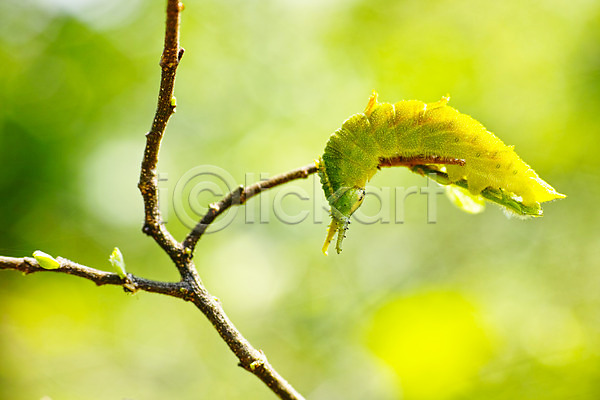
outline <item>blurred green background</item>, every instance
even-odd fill
[[[274,190],[225,216],[222,231],[203,237],[195,256],[202,279],[244,334],[298,390],[310,399],[596,399],[600,397],[600,214],[598,210],[600,175],[600,3],[593,0],[493,1],[276,0],[267,1],[186,1],[181,40],[186,51],[176,81],[177,108],[160,151],[161,200],[169,228],[179,240],[186,234],[185,221],[194,219],[225,188],[216,176],[189,174],[217,167],[236,184],[253,181],[309,163],[321,153],[329,136],[351,114],[362,111],[372,89],[378,89],[381,101],[416,99],[432,102],[449,92],[453,106],[477,119],[515,149],[545,179],[569,198],[545,206],[545,218],[525,221],[509,219],[495,206],[476,216],[464,214],[439,195],[435,224],[428,224],[426,196],[415,194],[402,201],[395,188],[424,187],[426,180],[399,168],[382,171],[371,182],[373,194],[361,209],[366,216],[382,216],[383,223],[351,225],[343,254],[324,257],[320,251],[328,218],[318,183],[313,178]],[[129,272],[152,279],[175,280],[178,274],[156,245],[141,233],[142,202],[136,186],[145,137],[155,109],[164,26],[164,1],[68,0],[0,1],[0,255],[25,256],[38,249],[102,269],[111,269],[106,259],[115,245],[122,249]],[[47,273],[28,275],[0,271],[0,395],[3,399],[159,399],[169,398],[260,399],[275,398],[259,380],[235,365],[237,361],[195,307],[168,297],[143,293],[130,296],[113,287],[99,287],[79,278]],[[215,195],[199,190],[207,179],[216,186]]]

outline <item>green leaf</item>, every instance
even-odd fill
[[[449,200],[457,207],[468,213],[473,214],[477,214],[482,212],[485,208],[485,202],[484,198],[480,195],[475,195],[471,194],[468,190],[461,187],[456,186],[452,185],[448,185],[446,188],[446,194]]]
[[[33,252],[33,256],[42,268],[51,270],[52,269],[57,269],[60,267],[60,263],[54,258],[50,255],[46,253],[39,250],[37,250]]]

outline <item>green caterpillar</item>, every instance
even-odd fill
[[[377,102],[377,93],[373,92],[363,113],[353,115],[330,137],[323,155],[316,162],[323,189],[330,205],[332,219],[323,248],[325,254],[337,231],[336,249],[339,254],[351,216],[361,204],[365,196],[365,185],[381,167],[406,166],[419,173],[427,175],[442,184],[467,189],[469,195],[478,201],[482,198],[498,203],[513,213],[524,216],[542,216],[540,203],[566,197],[547,183],[509,147],[477,121],[447,105],[449,98],[444,96],[439,102],[427,103],[419,101],[401,101],[394,104]]]

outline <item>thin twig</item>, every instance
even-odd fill
[[[160,145],[169,119],[175,110],[174,87],[176,71],[184,51],[179,47],[179,36],[180,16],[183,5],[177,0],[168,0],[167,5],[167,13],[164,48],[160,62],[161,70],[161,79],[156,111],[150,131],[146,135],[146,145],[143,158],[138,186],[144,200],[145,214],[145,220],[143,228],[143,232],[151,236],[173,259],[182,273],[181,265],[178,260],[180,246],[164,226],[158,204],[158,186],[157,167]]]
[[[293,388],[271,365],[262,351],[254,348],[237,329],[225,313],[218,299],[208,293],[204,286],[192,287],[188,300],[194,303],[211,322],[231,350],[239,359],[239,365],[256,376],[264,382],[279,398],[287,400],[302,400],[305,398]]]
[[[140,290],[148,292],[164,294],[170,296],[180,298],[184,298],[186,294],[184,285],[180,282],[170,282],[154,281],[128,274],[125,278],[121,278],[118,274],[104,271],[85,266],[61,257],[56,258],[60,265],[57,269],[43,269],[36,260],[30,257],[18,258],[0,256],[0,269],[9,270],[15,270],[27,274],[39,272],[49,272],[62,273],[76,276],[93,281],[97,286],[107,285],[122,286],[127,292]]]
[[[276,176],[268,180],[255,183],[245,188],[241,186],[228,194],[224,198],[218,202],[210,205],[209,210],[187,236],[183,242],[183,246],[188,252],[193,252],[198,241],[212,222],[233,205],[242,205],[249,199],[268,189],[284,184],[297,179],[304,179],[317,171],[317,166],[313,163]]]

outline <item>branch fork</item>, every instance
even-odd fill
[[[174,238],[163,223],[158,205],[158,181],[157,168],[160,146],[169,119],[175,111],[174,87],[176,71],[184,53],[179,44],[180,15],[184,5],[177,0],[168,0],[164,48],[160,61],[161,77],[157,106],[150,131],[146,135],[146,142],[138,186],[144,201],[145,216],[142,231],[153,238],[170,257],[180,273],[181,279],[177,282],[164,282],[150,280],[127,273],[123,276],[82,265],[64,258],[57,257],[58,267],[54,269],[45,269],[32,257],[17,258],[0,256],[0,269],[21,271],[25,274],[45,271],[74,275],[90,280],[99,286],[104,285],[120,286],[128,292],[144,291],[172,296],[193,303],[210,321],[231,350],[239,358],[239,365],[259,378],[281,399],[299,400],[303,398],[270,364],[262,351],[254,348],[241,334],[226,315],[219,300],[208,292],[202,283],[192,259],[198,241],[212,222],[230,207],[242,204],[263,191],[296,179],[306,178],[317,171],[314,163],[245,187],[240,185],[218,202],[211,204],[208,211],[181,243]]]

